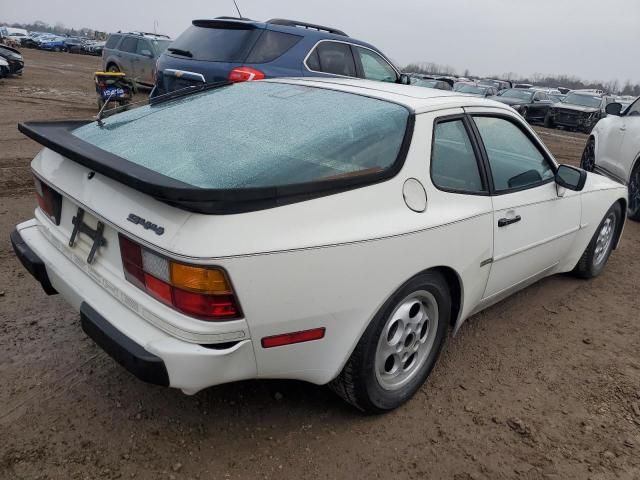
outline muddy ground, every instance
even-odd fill
[[[99,58],[25,50],[26,68],[23,78],[0,80],[0,478],[5,479],[155,479],[354,478],[505,479],[640,479],[640,359],[639,308],[640,224],[628,223],[620,248],[614,253],[604,274],[590,282],[563,276],[550,277],[469,320],[456,337],[451,339],[431,378],[409,404],[385,416],[363,416],[343,403],[325,388],[296,382],[252,381],[212,388],[189,398],[178,391],[143,384],[120,367],[81,332],[78,315],[58,296],[47,297],[14,258],[8,238],[13,225],[31,217],[35,202],[27,164],[40,147],[17,132],[16,122],[31,119],[85,118],[96,112],[92,74],[100,66]],[[577,164],[585,141],[585,135],[537,129],[560,161]]]

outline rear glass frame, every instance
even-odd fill
[[[233,214],[267,209],[339,193],[386,181],[396,176],[403,167],[413,136],[415,121],[415,114],[409,107],[397,103],[363,94],[349,93],[402,107],[407,111],[406,124],[397,154],[392,163],[384,170],[352,176],[323,179],[301,183],[293,183],[280,186],[266,186],[242,188],[200,188],[157,172],[102,149],[74,135],[74,131],[93,122],[30,122],[18,125],[20,131],[45,146],[74,161],[166,203],[188,211],[209,214]],[[322,88],[313,86],[304,85],[308,88]]]
[[[223,22],[209,24],[205,22],[194,22],[171,43],[168,48],[173,48],[188,51],[193,55],[190,57],[186,57],[172,53],[169,49],[165,50],[166,54],[180,58],[186,58],[191,61],[231,63],[243,63],[255,45],[263,30],[250,25],[230,25]],[[228,51],[223,55],[212,55],[211,45],[229,45],[228,41],[215,40],[225,34],[238,36],[233,51]],[[194,41],[195,37],[200,41]]]

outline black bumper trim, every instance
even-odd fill
[[[53,295],[58,293],[51,284],[44,263],[30,247],[26,243],[18,231],[15,228],[10,235],[11,244],[16,255],[25,268],[35,279],[39,281],[43,289],[47,295]]]
[[[127,370],[141,380],[155,385],[169,386],[169,379],[165,364],[162,359],[148,352],[141,346],[119,331],[87,303],[82,302],[80,310],[82,328],[87,335],[94,340],[96,344]]]

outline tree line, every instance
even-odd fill
[[[614,94],[640,96],[640,84],[634,84],[628,80],[622,84],[619,80],[614,80],[607,82],[591,81],[593,82],[586,81],[575,76],[565,75],[547,75],[538,73],[528,76],[522,76],[512,72],[508,72],[498,75],[493,75],[486,77],[511,81],[521,83],[528,83],[544,87],[563,87],[571,89],[599,89]],[[430,75],[435,75],[452,76],[457,75],[456,69],[452,66],[430,62],[409,63],[402,71]],[[461,76],[469,78],[478,78],[470,73],[467,68]]]

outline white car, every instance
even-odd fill
[[[353,79],[280,79],[201,87],[198,93],[157,98],[148,105],[92,122],[33,122],[20,125],[20,130],[46,147],[32,162],[39,205],[34,218],[18,225],[11,238],[18,257],[49,293],[60,292],[80,313],[82,328],[108,353],[141,379],[193,393],[212,385],[252,378],[285,378],[327,384],[359,409],[382,413],[407,401],[426,380],[450,331],[456,332],[466,318],[543,277],[570,270],[585,278],[599,274],[619,240],[626,210],[626,188],[604,177],[559,164],[528,125],[509,107],[492,101],[431,89]]]
[[[628,192],[629,202],[627,214],[633,220],[640,221],[640,97],[624,110],[622,104],[612,103],[607,106],[608,116],[599,121],[591,133],[584,150],[581,161],[582,169],[603,174],[628,186]]]

